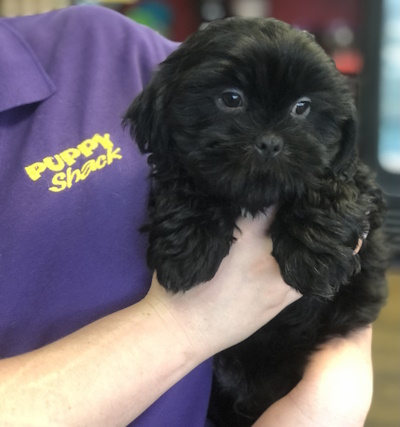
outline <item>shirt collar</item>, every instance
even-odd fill
[[[20,106],[44,100],[56,92],[56,86],[46,72],[28,43],[22,38],[18,32],[14,29],[4,20],[0,20],[0,112]]]

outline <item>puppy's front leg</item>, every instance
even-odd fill
[[[354,249],[357,245],[358,239],[363,234],[362,225],[362,219],[363,214],[362,209],[355,204],[346,207],[345,211],[336,210],[334,206],[326,207],[330,204],[326,200],[319,203],[311,203],[308,199],[299,203],[283,205],[276,215],[274,222],[271,227],[271,235],[273,242],[273,255],[279,264],[284,280],[305,295],[327,298],[332,298],[341,286],[349,282],[352,276],[360,270],[359,256],[354,256]]]
[[[164,193],[152,199],[153,208],[150,213],[149,236],[149,246],[147,254],[148,265],[152,270],[156,270],[159,282],[167,289],[173,292],[185,291],[202,282],[209,281],[215,274],[222,260],[228,253],[233,240],[233,233],[235,225],[235,217],[222,208],[216,207],[203,199],[180,197],[175,194],[168,195]]]

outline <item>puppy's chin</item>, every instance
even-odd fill
[[[196,184],[198,188],[202,188],[206,194],[211,194],[225,205],[232,208],[236,208],[254,215],[264,211],[272,205],[278,204],[291,199],[297,195],[305,191],[304,181],[291,179],[288,177],[279,177],[275,174],[262,173],[253,175],[244,173],[237,170],[235,174],[204,174],[196,179]]]

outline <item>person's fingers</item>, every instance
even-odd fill
[[[277,209],[275,205],[270,207],[263,213],[258,214],[253,218],[249,216],[244,216],[240,217],[237,221],[237,226],[239,230],[235,237],[240,237],[241,234],[245,233],[249,233],[262,237],[269,228],[272,222],[275,215]]]

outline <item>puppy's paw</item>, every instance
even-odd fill
[[[180,226],[178,231],[158,236],[155,236],[155,229],[150,235],[150,245],[147,256],[148,264],[150,268],[157,271],[157,276],[160,284],[170,291],[175,293],[181,291],[185,291],[200,283],[208,281],[212,279],[217,271],[222,260],[228,253],[233,240],[233,229],[224,231],[220,229],[218,233],[212,232],[206,226],[193,223]]]
[[[271,230],[273,245],[273,255],[279,264],[282,276],[287,283],[305,295],[332,299],[341,286],[347,284],[351,278],[359,269],[359,256],[354,254],[354,249],[340,242],[332,240],[330,236],[326,233],[310,233],[303,227],[302,231],[295,236],[292,235],[287,227],[279,229],[275,226]],[[310,241],[309,234],[319,235],[319,240]]]

